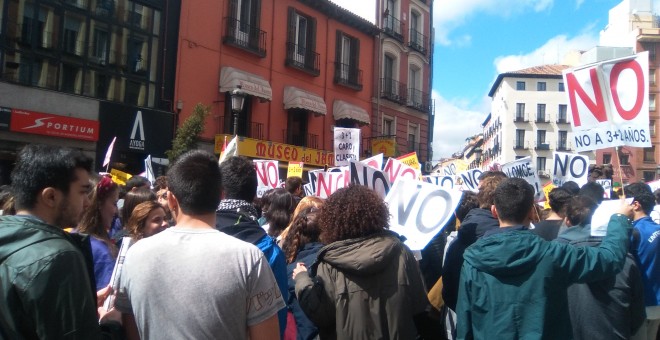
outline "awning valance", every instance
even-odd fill
[[[352,104],[346,102],[341,100],[335,100],[333,104],[333,116],[335,120],[344,119],[353,119],[370,125],[370,118],[368,112],[362,108]]]
[[[250,73],[231,67],[224,67],[221,69],[220,82],[220,92],[229,92],[236,89],[237,85],[241,85],[241,89],[246,93],[269,101],[272,100],[272,90],[268,81],[257,75]]]
[[[327,112],[327,108],[323,98],[314,94],[292,86],[286,86],[284,89],[284,109],[299,108],[308,110],[320,114],[325,115]]]

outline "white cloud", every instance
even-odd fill
[[[496,1],[490,0],[443,0],[435,2],[433,16],[437,42],[446,46],[453,44],[455,39],[450,36],[452,30],[463,25],[467,19],[479,12],[505,17],[531,10],[535,12],[541,12],[550,9],[553,5],[553,0],[500,0]]]
[[[376,9],[376,1],[352,0],[329,0],[332,2],[373,23],[375,23]]]
[[[593,33],[584,33],[577,36],[570,38],[564,35],[556,36],[550,39],[540,47],[535,50],[525,54],[510,55],[497,57],[494,61],[497,74],[518,70],[534,66],[549,64],[557,64],[562,62],[568,52],[578,50],[587,50],[598,45],[598,37]]]
[[[450,157],[454,152],[461,151],[465,143],[465,139],[478,133],[482,132],[481,124],[490,110],[490,98],[486,97],[479,108],[470,108],[466,102],[459,100],[448,100],[444,98],[434,89],[431,95],[435,101],[435,116],[433,146],[433,160],[436,161],[444,157]]]

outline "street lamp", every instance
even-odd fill
[[[246,94],[245,92],[241,90],[241,85],[237,85],[237,88],[232,91],[230,97],[231,95],[231,107],[233,115],[233,134],[237,136],[238,130],[238,119],[239,113],[243,110],[244,102]]]

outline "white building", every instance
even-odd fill
[[[487,169],[495,164],[503,164],[524,157],[531,156],[540,175],[547,178],[552,170],[553,151],[574,152],[572,142],[571,118],[567,113],[567,100],[561,71],[569,67],[565,65],[544,65],[500,74],[492,86],[489,95],[492,99],[491,112],[482,125],[484,139],[481,169]],[[585,153],[593,162],[594,156],[593,152]]]

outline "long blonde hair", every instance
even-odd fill
[[[286,237],[287,234],[291,228],[293,224],[293,222],[300,213],[304,210],[308,208],[313,207],[318,209],[324,204],[324,200],[318,197],[314,196],[306,196],[298,203],[291,218],[291,222],[288,225],[282,232],[279,236],[280,236],[280,246],[283,246],[283,241]]]

